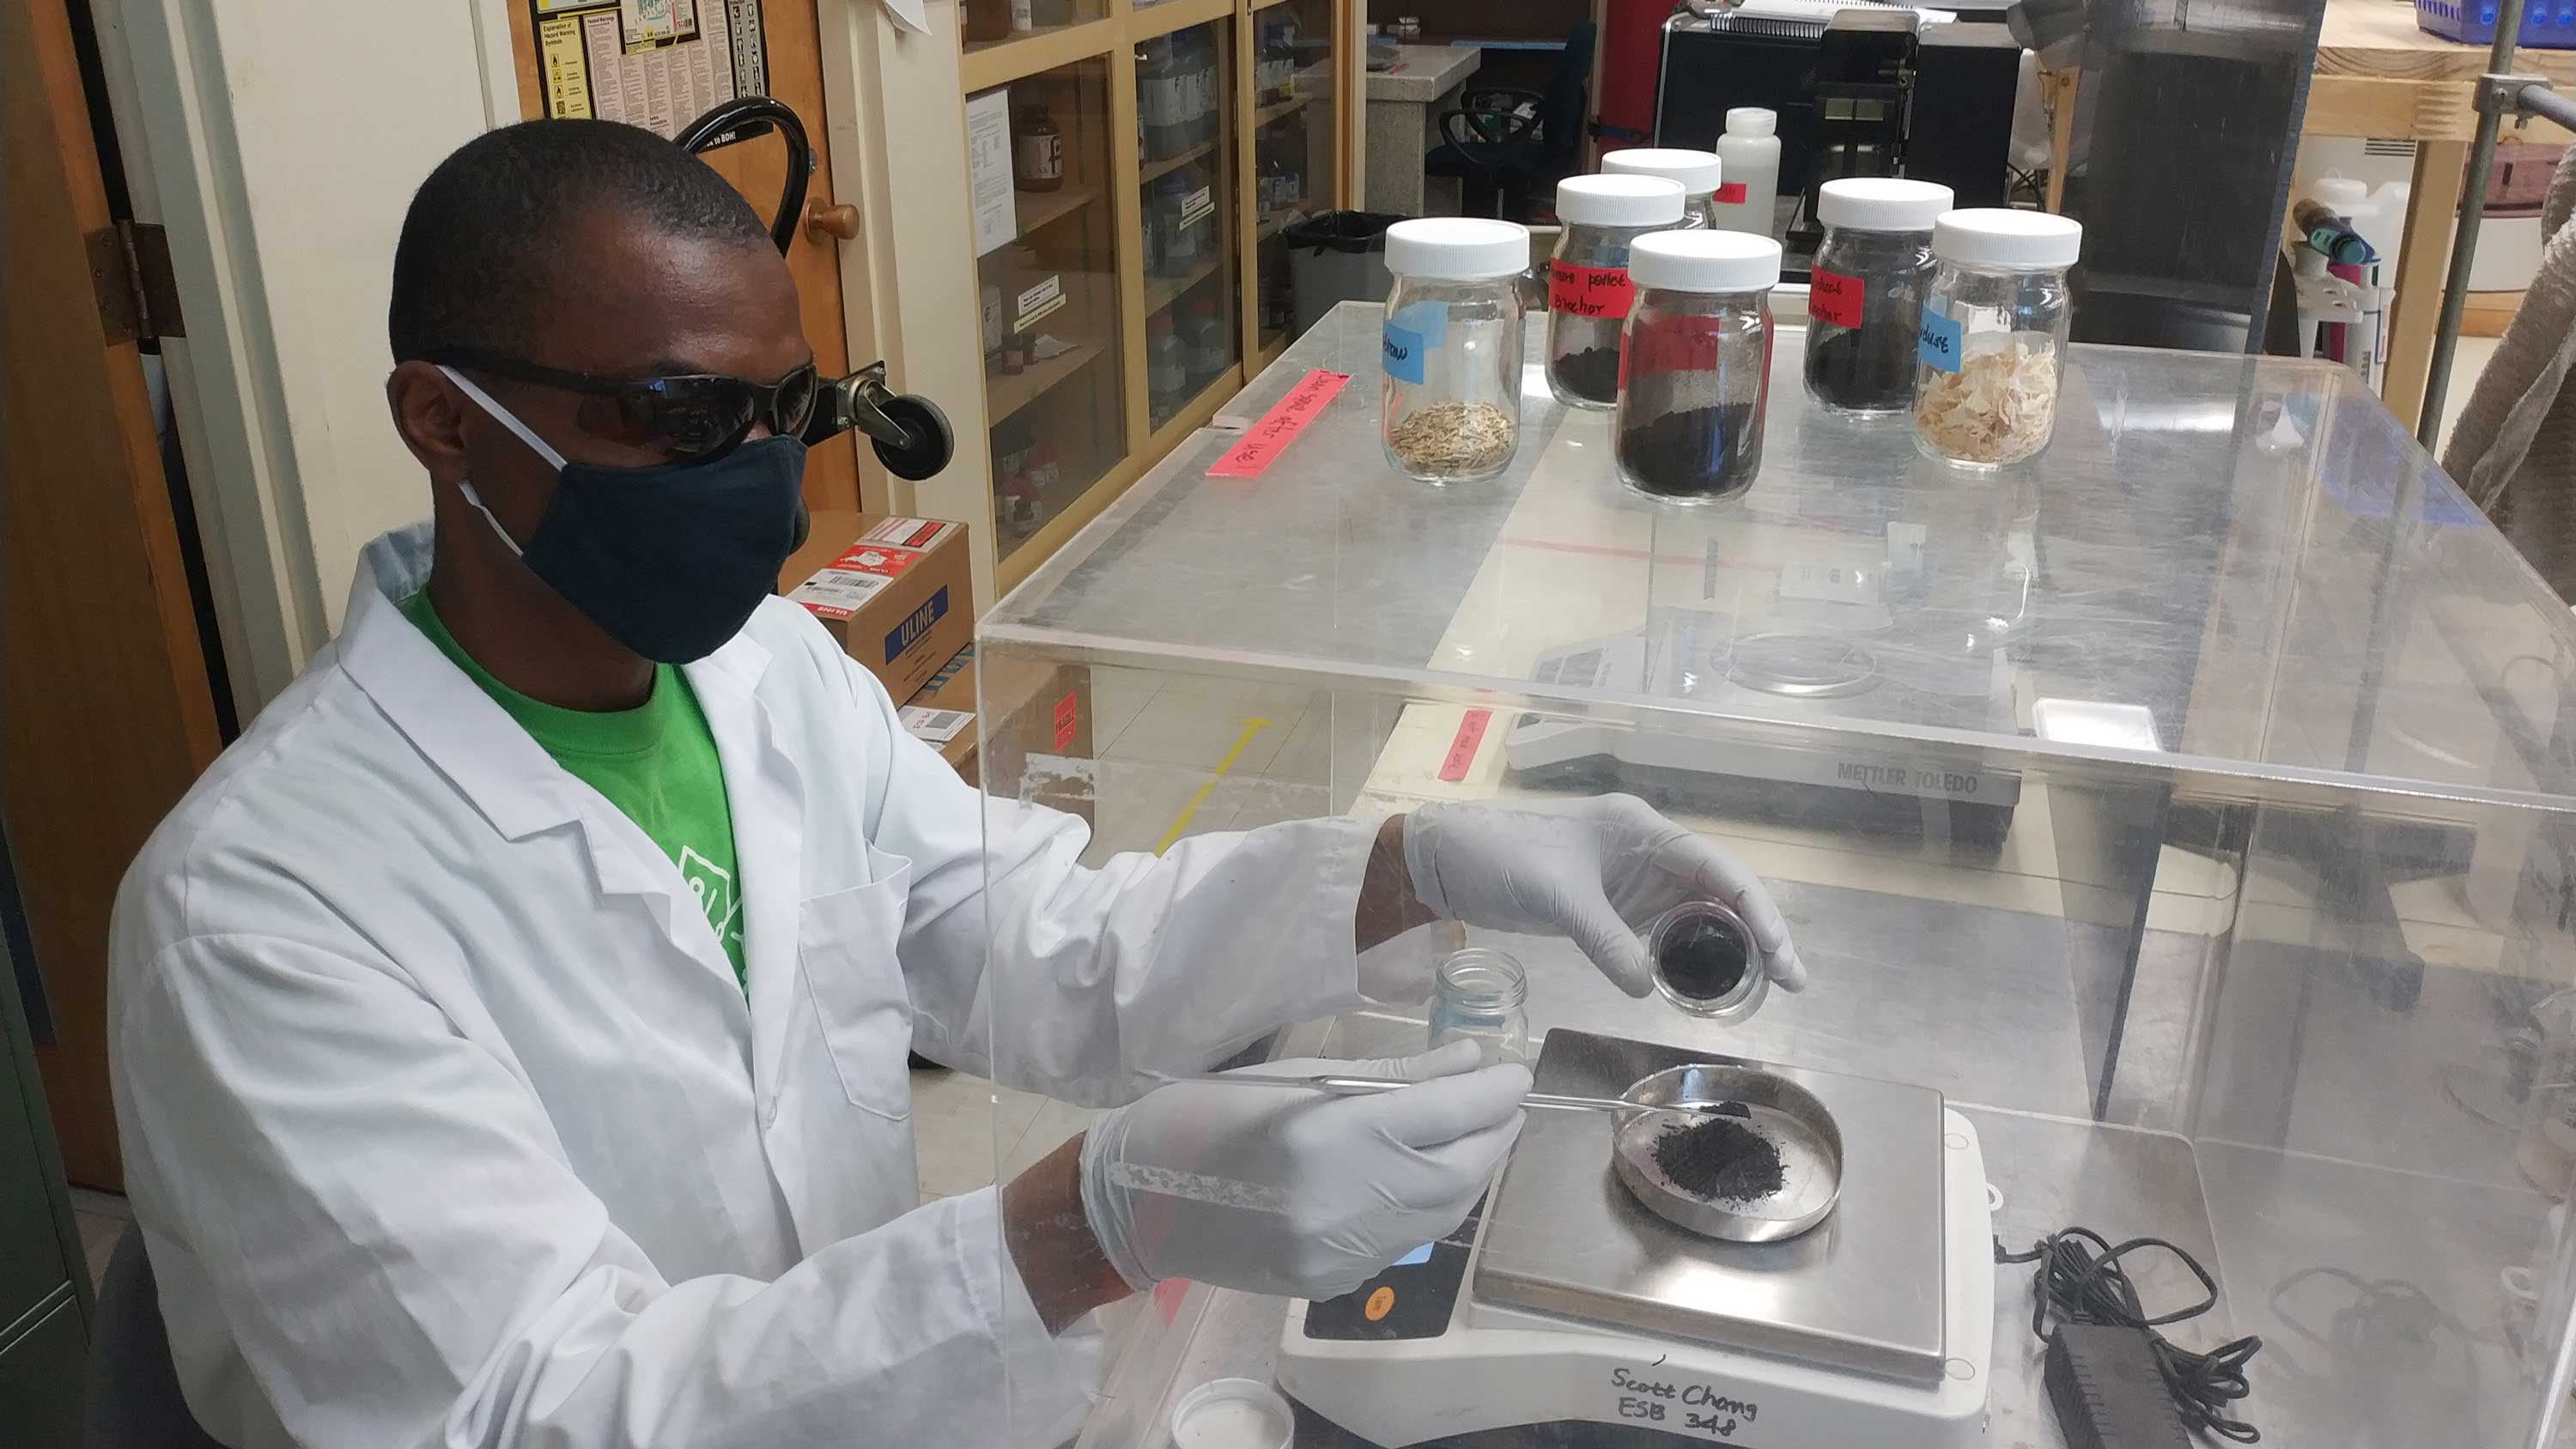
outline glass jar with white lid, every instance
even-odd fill
[[[2069,332],[2067,271],[2080,257],[2082,226],[2070,218],[2001,207],[1946,211],[1933,224],[1935,268],[1919,321],[1914,406],[1916,446],[1929,457],[1971,468],[1993,468],[2025,460],[2045,449],[2053,430]]]
[[[1937,217],[1953,209],[1953,191],[1945,185],[1908,179],[1866,177],[1829,180],[1820,186],[1816,217],[1825,230],[1811,263],[1804,373],[1807,392],[1828,411],[1857,417],[1900,413],[1912,404],[1921,307],[1933,273],[1932,231]]]
[[[1392,277],[1383,327],[1382,441],[1390,463],[1409,476],[1438,484],[1495,477],[1508,465],[1517,445],[1525,308],[1520,282],[1529,265],[1529,231],[1516,223],[1481,218],[1425,218],[1397,222],[1386,232],[1386,262]]]
[[[1557,185],[1556,202],[1561,231],[1548,268],[1549,319],[1546,375],[1551,394],[1568,406],[1592,409],[1610,408],[1617,397],[1621,332],[1634,293],[1628,275],[1629,247],[1639,236],[1680,226],[1685,194],[1682,184],[1665,177],[1634,175],[1569,176]]]
[[[1684,214],[1676,225],[1680,230],[1709,227],[1713,221],[1713,199],[1723,180],[1722,160],[1711,151],[1670,148],[1640,147],[1611,152],[1602,157],[1601,170],[1604,175],[1644,175],[1673,180],[1684,187]]]

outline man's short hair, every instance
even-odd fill
[[[602,211],[671,237],[770,244],[766,227],[730,183],[698,159],[643,127],[598,120],[548,119],[512,124],[477,136],[442,161],[419,187],[407,212],[395,253],[388,327],[393,358],[404,362],[444,348],[472,348],[526,357],[547,315],[547,293],[561,269],[586,263],[567,249],[574,222]]]

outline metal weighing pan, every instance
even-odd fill
[[[1779,1190],[1751,1199],[1715,1201],[1676,1186],[1655,1162],[1655,1143],[1664,1130],[1687,1125],[1662,1112],[1631,1113],[1614,1124],[1611,1160],[1620,1182],[1645,1208],[1677,1226],[1713,1239],[1770,1243],[1808,1232],[1832,1213],[1839,1197],[1843,1159],[1842,1134],[1825,1104],[1805,1088],[1757,1067],[1697,1063],[1665,1070],[1637,1081],[1622,1096],[1639,1107],[1725,1109],[1779,1148],[1785,1175]]]

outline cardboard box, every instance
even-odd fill
[[[941,667],[921,690],[899,709],[907,731],[933,747],[970,784],[979,782],[976,767],[980,735],[976,712],[977,673],[971,644]]]
[[[969,783],[979,784],[988,759],[1025,797],[1090,821],[1094,818],[1090,762],[1093,755],[1092,708],[1087,667],[1018,661],[985,666],[970,647],[936,673],[930,685],[907,702],[904,711],[907,729],[934,746]],[[954,730],[960,712],[969,718]]]
[[[781,574],[780,591],[818,616],[853,658],[876,674],[894,700],[909,700],[949,660],[972,642],[974,609],[965,525],[958,523],[833,511],[813,512],[808,540],[788,561]]]

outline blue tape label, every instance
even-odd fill
[[[1927,308],[1922,312],[1918,335],[1918,355],[1921,362],[1939,372],[1954,373],[1960,371],[1962,350],[1962,326],[1958,320]]]
[[[1383,327],[1384,370],[1390,378],[1416,385],[1426,382],[1425,366],[1428,353],[1445,342],[1447,304],[1443,302],[1425,302],[1409,305],[1387,319]]]

